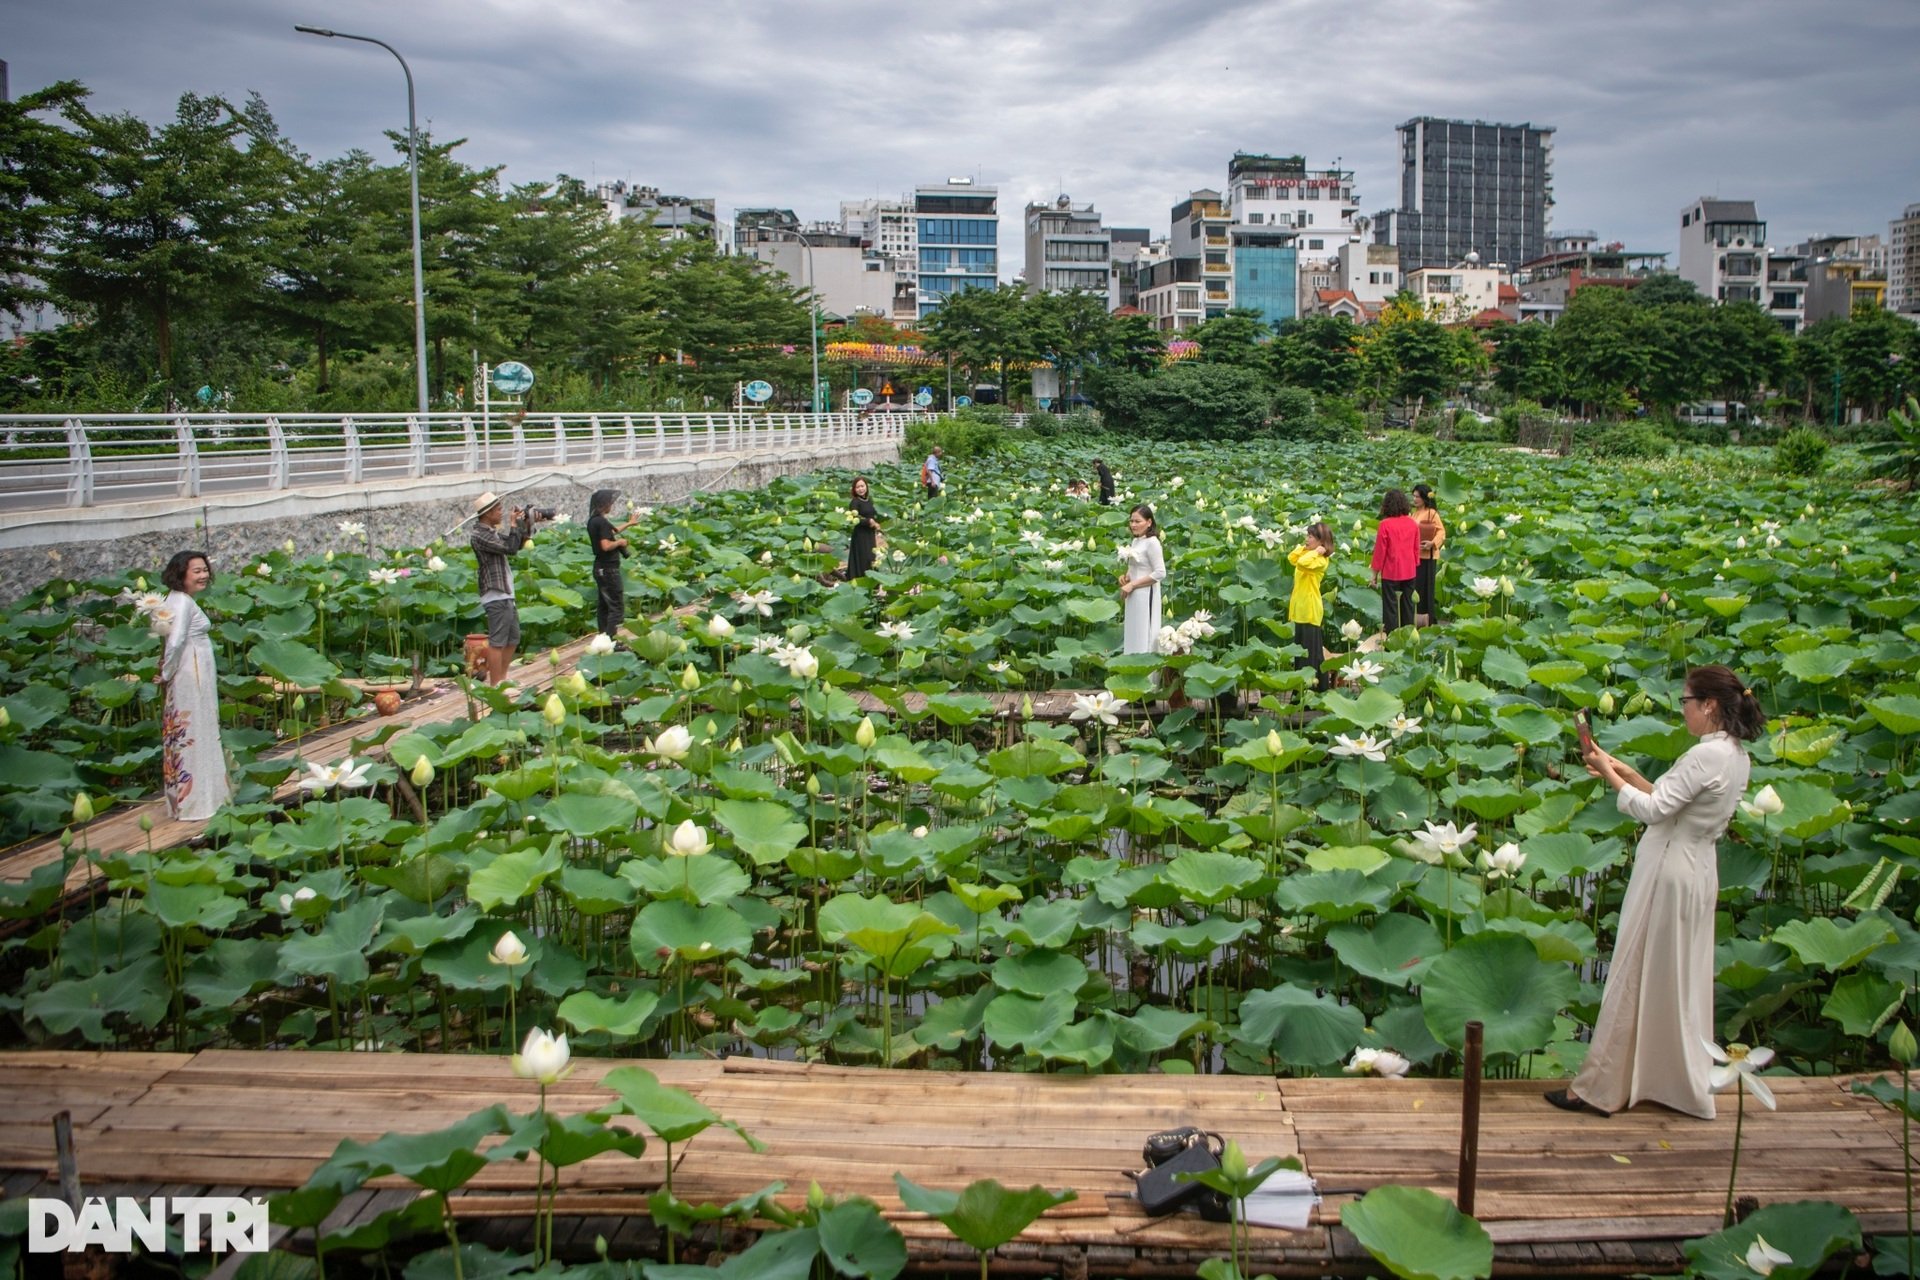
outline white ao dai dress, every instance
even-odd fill
[[[1130,581],[1151,580],[1132,591],[1125,599],[1123,653],[1153,653],[1162,623],[1162,587],[1166,572],[1161,542],[1157,536],[1135,537],[1124,552],[1125,574]]]
[[[203,821],[212,817],[231,795],[222,745],[218,709],[218,685],[208,618],[189,593],[176,590],[168,595],[160,622],[166,626],[161,672],[165,690],[162,733],[164,794],[170,815],[177,819]]]

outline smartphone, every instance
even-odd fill
[[[1576,723],[1582,755],[1591,754],[1595,748],[1595,743],[1591,732],[1589,720],[1586,712],[1582,710],[1576,714]]]

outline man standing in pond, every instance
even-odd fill
[[[923,465],[921,477],[928,500],[940,497],[944,484],[941,462],[944,450],[941,446],[935,444]]]
[[[503,682],[521,636],[509,559],[520,551],[530,536],[533,513],[517,507],[512,510],[510,522],[498,496],[488,491],[473,502],[476,522],[470,541],[477,559],[479,597],[487,621],[486,683],[497,686]]]

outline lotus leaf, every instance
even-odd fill
[[[470,875],[467,890],[469,898],[483,910],[490,911],[522,901],[561,870],[564,861],[558,837],[544,848],[528,848],[497,856],[476,868]]]
[[[752,946],[752,928],[735,909],[723,904],[697,905],[678,899],[651,902],[637,914],[631,928],[630,940],[634,956],[644,970],[656,973],[672,960],[718,959],[723,955],[745,954]]]
[[[1394,986],[1405,987],[1421,982],[1432,960],[1445,949],[1439,931],[1429,922],[1404,913],[1391,912],[1379,916],[1369,925],[1339,924],[1328,930],[1327,943],[1345,964],[1363,976]]]
[[[1357,1008],[1300,988],[1285,985],[1268,990],[1248,992],[1240,1005],[1240,1037],[1270,1050],[1285,1063],[1302,1066],[1322,1066],[1342,1061],[1362,1039],[1366,1020]]]
[[[733,838],[737,847],[751,858],[757,867],[765,867],[783,861],[808,838],[807,826],[792,819],[792,811],[785,805],[763,800],[729,800],[716,802],[713,815]]]
[[[583,991],[568,995],[557,1008],[557,1017],[579,1032],[604,1032],[622,1040],[637,1036],[660,1005],[660,998],[655,992],[641,990],[621,999]]]
[[[1374,1258],[1402,1280],[1475,1280],[1492,1275],[1493,1243],[1484,1228],[1472,1218],[1461,1213],[1450,1201],[1423,1188],[1392,1185],[1377,1187],[1341,1211],[1341,1223]]]
[[[1055,989],[1041,999],[1011,991],[997,996],[985,1007],[983,1022],[986,1033],[995,1045],[1019,1047],[1033,1052],[1071,1022],[1077,1003],[1072,991]]]
[[[1886,920],[1875,917],[1865,917],[1842,925],[1829,917],[1817,916],[1809,919],[1792,921],[1774,930],[1772,940],[1791,949],[1801,962],[1834,973],[1842,972],[1858,964],[1875,950],[1896,940],[1895,931]]]
[[[1807,1280],[1822,1270],[1825,1260],[1845,1250],[1858,1250],[1862,1243],[1861,1226],[1853,1214],[1842,1206],[1824,1201],[1801,1201],[1766,1205],[1734,1226],[1705,1237],[1685,1242],[1682,1247],[1692,1273],[1706,1280],[1750,1280],[1755,1273],[1745,1260],[1756,1239],[1764,1238],[1773,1247],[1789,1254],[1792,1261],[1776,1265],[1769,1274],[1775,1280]]]
[[[1086,965],[1077,957],[1061,952],[1037,949],[1003,957],[993,966],[993,981],[997,988],[1037,997],[1043,997],[1055,991],[1077,992],[1088,977]]]
[[[1570,1002],[1577,988],[1577,979],[1564,964],[1543,962],[1531,941],[1498,933],[1462,937],[1430,966],[1422,989],[1421,1003],[1427,1026],[1438,1041],[1458,1050],[1464,1043],[1466,1022],[1476,1020],[1484,1024],[1486,1051],[1518,1056],[1541,1048],[1552,1034],[1555,1015]]]

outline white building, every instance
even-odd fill
[[[1406,290],[1422,301],[1432,317],[1443,323],[1463,323],[1474,319],[1487,311],[1500,311],[1503,307],[1503,287],[1512,294],[1511,274],[1501,265],[1481,266],[1476,254],[1471,253],[1457,266],[1421,268],[1406,274]]]
[[[791,237],[764,240],[741,250],[786,277],[795,288],[807,288],[811,282],[824,315],[843,319],[864,313],[894,319],[897,288],[896,274],[886,260],[868,250],[854,237],[814,229],[803,233],[811,243],[811,277],[809,276],[809,246]]]
[[[862,201],[843,201],[840,206],[840,229],[849,234],[860,236],[874,250],[887,258],[910,259],[917,257],[918,241],[913,202],[906,198],[890,200],[876,198]]]
[[[1027,204],[1024,211],[1025,247],[1025,279],[1029,293],[1083,291],[1100,295],[1109,311],[1117,304],[1112,263],[1112,236],[1091,204],[1076,206],[1065,193],[1050,203]]]
[[[1889,223],[1887,265],[1888,287],[1886,305],[1888,309],[1910,316],[1920,315],[1920,202],[1907,205],[1901,216]]]
[[[1678,274],[1693,283],[1703,296],[1714,302],[1763,302],[1767,274],[1765,259],[1766,223],[1759,219],[1752,200],[1724,200],[1703,197],[1682,210]]]
[[[595,194],[610,218],[629,220],[660,228],[672,238],[695,238],[715,242],[717,229],[716,202],[713,198],[694,198],[663,194],[658,187],[630,186],[623,181],[598,184]]]

